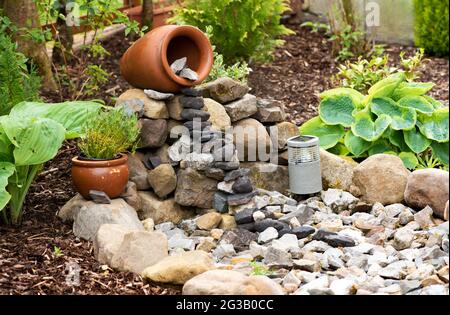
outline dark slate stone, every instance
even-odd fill
[[[239,177],[248,176],[250,173],[250,169],[244,168],[240,168],[240,169],[232,171],[226,174],[224,181],[228,182],[231,181],[238,179]]]
[[[239,177],[232,186],[232,188],[233,192],[238,193],[249,193],[253,191],[253,186],[251,180],[246,176],[242,177]]]
[[[205,170],[205,176],[206,176],[210,178],[215,179],[219,181],[223,181],[225,174],[225,173],[222,169],[214,168],[209,168]]]
[[[155,168],[162,164],[161,158],[158,156],[157,156],[150,152],[149,152],[147,153],[146,153],[143,159],[143,162],[147,169],[151,169],[150,170]]]
[[[225,171],[230,171],[238,169],[240,165],[240,162],[238,161],[232,161],[228,162],[215,162],[213,167],[221,169]]]
[[[254,222],[253,215],[253,213],[257,210],[255,209],[245,209],[235,214],[235,220],[237,224],[244,224]]]
[[[180,98],[180,102],[184,109],[185,108],[189,108],[199,110],[203,108],[204,106],[204,99],[201,97],[197,97],[181,96]]]
[[[294,231],[289,228],[285,228],[287,227],[283,228],[282,230],[278,231],[279,238],[280,237],[281,237],[286,234],[296,234],[292,232]]]
[[[264,219],[264,220],[256,222],[255,223],[255,227],[256,231],[261,232],[262,232],[268,228],[271,227],[275,228],[278,231],[280,231],[284,229],[288,229],[289,227],[289,225],[280,221],[271,219]]]
[[[355,205],[350,205],[349,209],[350,209],[352,214],[357,212],[361,212],[370,213],[372,209],[372,205],[364,202],[359,202]]]
[[[223,235],[220,240],[220,243],[232,244],[237,251],[243,251],[248,249],[251,242],[258,240],[258,235],[249,231],[250,230],[239,228],[234,229],[225,231]]]
[[[201,130],[203,130],[212,125],[212,123],[208,121],[198,121],[200,122],[196,122],[195,126],[200,125]],[[192,121],[188,121],[183,124],[189,131],[192,131],[194,128],[194,121],[190,120]]]
[[[183,109],[181,113],[181,117],[186,120],[192,120],[196,118],[197,118],[203,121],[206,121],[210,118],[210,114],[207,112],[201,110],[193,109]]]
[[[228,198],[228,204],[232,206],[237,206],[246,204],[250,202],[254,196],[255,194],[253,191],[252,193],[240,194],[230,195]]]
[[[315,229],[312,227],[306,226],[302,226],[300,227],[294,228],[291,233],[296,235],[298,239],[302,239],[307,237],[315,232]]]
[[[111,204],[111,200],[107,194],[105,192],[101,191],[94,190],[90,190],[89,193],[89,195],[93,202],[99,204]]]
[[[228,200],[227,202],[228,196],[224,193],[220,192],[216,192],[214,196],[214,200],[213,205],[214,209],[221,213],[227,213],[228,211]]]
[[[183,95],[194,97],[198,97],[202,96],[202,91],[194,88],[184,88],[180,90]]]
[[[255,225],[255,224],[253,221],[252,223],[242,224],[238,225],[237,228],[247,230],[252,232],[256,232]]]
[[[356,245],[354,241],[351,238],[343,236],[337,235],[329,235],[325,237],[324,241],[329,245],[333,247],[352,247]]]
[[[326,237],[330,236],[331,235],[337,235],[337,233],[333,232],[326,231],[324,230],[318,230],[315,235],[314,235],[312,239],[314,240],[321,241],[325,241]]]

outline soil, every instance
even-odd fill
[[[106,266],[102,266],[94,259],[92,244],[78,239],[73,235],[70,224],[64,223],[54,215],[75,194],[70,175],[70,159],[78,154],[74,141],[68,142],[63,147],[55,159],[45,165],[44,169],[32,186],[26,200],[23,225],[16,228],[0,227],[0,294],[154,294],[163,295],[180,293],[179,288],[163,287],[145,283],[140,277],[131,273],[113,271]],[[331,45],[322,34],[313,34],[297,25],[289,25],[297,34],[286,38],[286,44],[276,51],[274,63],[262,65],[252,65],[253,71],[249,79],[249,85],[257,96],[280,100],[287,106],[288,119],[299,125],[317,113],[318,95],[321,91],[333,87],[330,78],[336,71],[337,64],[330,54]],[[105,41],[105,48],[110,52],[110,56],[97,61],[110,75],[110,79],[91,95],[74,95],[80,99],[103,99],[109,105],[114,105],[114,99],[130,87],[121,77],[118,63],[120,58],[131,43],[131,39],[125,39],[120,33]],[[448,59],[430,58],[423,72],[422,80],[436,82],[433,94],[437,99],[448,102],[448,80],[449,64]],[[80,268],[80,286],[73,286],[66,282],[67,265],[76,262]],[[60,94],[44,94],[43,98],[51,103],[74,98],[68,89],[64,88]],[[72,62],[69,68],[73,82],[81,87],[82,83],[78,81],[84,69]],[[412,53],[415,49],[398,46],[389,46],[387,50],[394,58],[402,50]]]

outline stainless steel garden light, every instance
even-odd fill
[[[288,147],[289,163],[289,173],[290,191],[295,194],[303,195],[316,193],[322,191],[322,185],[320,159],[320,155],[319,138],[311,136],[296,136],[287,140]]]

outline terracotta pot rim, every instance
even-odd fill
[[[193,86],[199,84],[204,80],[211,70],[213,65],[213,58],[209,57],[204,61],[204,65],[198,70],[198,74],[199,80],[195,81],[191,81],[183,78],[175,74],[170,67],[167,58],[167,51],[169,44],[173,39],[177,37],[184,36],[190,38],[193,42],[198,43],[197,46],[199,50],[207,49],[205,50],[209,51],[203,55],[212,56],[213,54],[212,48],[208,38],[204,35],[202,31],[197,28],[193,26],[187,25],[180,26],[174,25],[168,25],[168,27],[172,27],[174,28],[164,39],[162,43],[161,50],[161,59],[163,67],[168,76],[175,82],[180,85],[185,86]],[[202,42],[204,43],[202,46]]]
[[[126,164],[128,160],[128,156],[126,154],[120,153],[118,158],[106,160],[93,160],[81,159],[78,156],[73,158],[72,161],[73,165],[78,166],[90,168],[107,167],[117,166],[121,165]]]

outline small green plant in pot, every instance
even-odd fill
[[[129,173],[126,152],[134,151],[137,144],[140,129],[138,125],[138,119],[134,114],[130,115],[124,112],[123,108],[116,108],[109,110],[102,110],[91,116],[85,126],[84,135],[79,142],[80,156],[76,157],[72,160],[72,176],[74,184],[78,191],[85,199],[90,199],[90,190],[100,191],[104,192],[111,198],[116,198],[122,193],[128,181]]]

